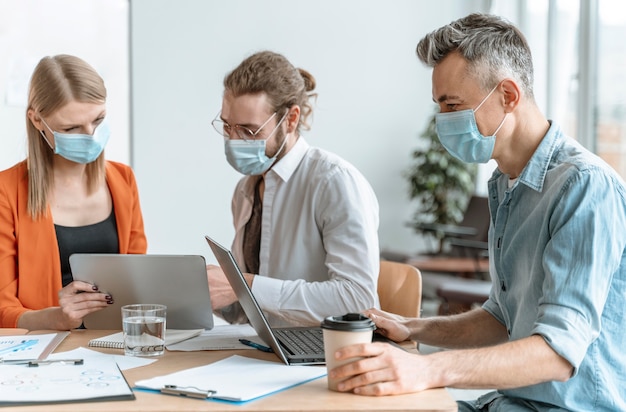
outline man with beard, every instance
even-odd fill
[[[309,145],[301,135],[301,129],[309,129],[308,120],[312,112],[311,98],[315,97],[315,78],[305,70],[296,68],[282,55],[264,50],[247,58],[224,78],[224,92],[221,111],[211,123],[224,138],[226,157],[231,167],[245,175],[236,186],[232,201],[232,210],[236,234],[232,246],[233,254],[261,308],[272,326],[317,325],[327,316],[363,311],[378,304],[377,283],[379,268],[378,221],[378,203],[372,188],[359,171],[340,157]],[[213,306],[217,313],[230,322],[244,321],[245,317],[228,282],[219,266],[208,265],[207,269]]]

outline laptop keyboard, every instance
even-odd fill
[[[312,329],[275,329],[273,330],[276,336],[287,349],[295,355],[320,354],[324,354],[323,337],[323,333],[321,328],[314,328]]]

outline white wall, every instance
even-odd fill
[[[239,176],[224,160],[222,140],[211,128],[210,122],[220,108],[223,76],[249,54],[266,48],[285,54],[293,63],[310,71],[317,78],[319,98],[315,107],[312,130],[304,135],[310,143],[340,154],[361,170],[376,191],[380,205],[380,246],[410,253],[424,248],[423,240],[405,226],[414,210],[407,197],[408,187],[403,174],[411,162],[410,155],[431,112],[430,71],[418,62],[414,50],[417,42],[424,34],[471,11],[486,10],[489,1],[441,0],[436,3],[412,0],[320,0],[312,2],[280,0],[89,0],[0,0],[0,171],[25,157],[25,103],[28,80],[36,62],[43,56],[64,53],[76,54],[92,64],[105,80],[109,94],[107,107],[113,133],[106,150],[107,158],[132,164],[138,176],[150,253],[192,253],[210,255],[202,235],[209,234],[229,245],[233,234],[230,211],[230,195]],[[129,32],[131,81],[129,87]]]
[[[297,66],[307,69],[316,77],[318,96],[312,128],[305,136],[310,143],[336,153],[353,163],[372,184],[380,203],[380,247],[410,252],[423,248],[422,240],[404,225],[414,212],[408,198],[408,187],[403,174],[411,160],[410,152],[418,145],[418,137],[432,112],[430,70],[422,66],[415,55],[416,42],[425,34],[469,12],[472,5],[483,5],[480,1],[440,0],[435,3],[411,0],[319,0],[315,1],[254,0],[207,1],[131,0],[131,43],[133,164],[139,183],[150,253],[190,253],[204,255],[209,262],[214,260],[202,235],[207,234],[230,246],[233,234],[230,206],[232,191],[239,176],[224,159],[222,138],[212,129],[210,122],[221,107],[223,76],[250,54],[258,50],[269,49],[283,54]]]
[[[61,53],[72,54],[82,58],[94,67],[104,79],[108,91],[107,108],[112,134],[106,149],[107,158],[127,163],[130,159],[129,128],[129,111],[128,0],[0,0],[0,171],[26,158],[26,112],[28,85],[34,67],[42,57]]]

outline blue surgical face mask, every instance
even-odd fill
[[[453,112],[443,113],[438,113],[435,115],[436,125],[436,130],[441,143],[451,155],[462,161],[470,163],[486,163],[491,159],[495,144],[495,139],[496,135],[506,120],[508,113],[506,113],[502,121],[493,134],[493,135],[486,137],[479,132],[476,122],[475,113],[491,95],[496,90],[497,84],[474,110],[470,109]]]
[[[107,122],[104,121],[97,126],[93,135],[81,134],[60,133],[52,130],[42,118],[41,120],[54,136],[54,148],[50,143],[42,130],[40,132],[50,147],[53,149],[54,153],[59,155],[70,161],[83,164],[91,163],[99,157],[103,150],[110,136],[110,131]]]
[[[270,159],[266,154],[266,140],[233,140],[229,139],[225,140],[225,149],[226,157],[230,165],[236,170],[245,175],[259,175],[265,173],[273,164],[282,150],[287,140],[286,135],[282,144],[276,154]]]
[[[281,145],[276,154],[271,158],[266,155],[266,142],[279,128],[287,114],[286,112],[266,139],[253,140],[225,139],[225,152],[227,160],[234,169],[245,175],[259,175],[265,173],[274,163],[284,147],[288,136],[285,136]]]

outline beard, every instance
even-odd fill
[[[280,128],[275,132],[275,140],[274,138],[275,145],[273,145],[271,153],[266,153],[269,158],[274,157],[278,153],[276,160],[276,162],[282,158],[286,154],[285,147],[287,145],[286,140],[290,137],[283,131],[282,127],[278,127]],[[283,145],[282,150],[280,149]],[[277,152],[280,150],[280,153]]]

